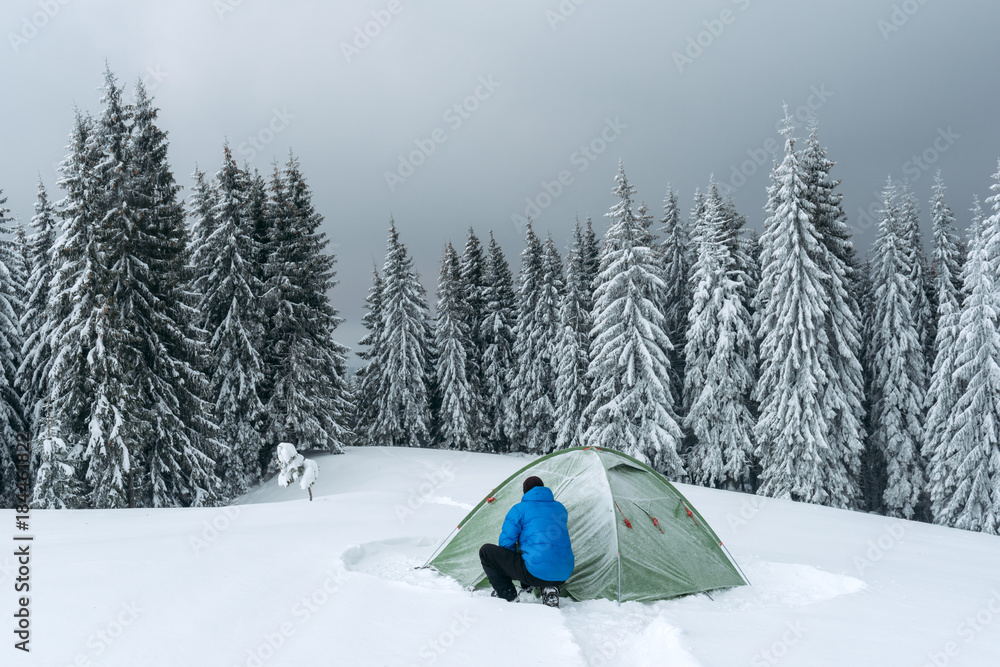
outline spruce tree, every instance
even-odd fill
[[[379,412],[378,406],[382,404],[382,380],[384,374],[379,365],[384,363],[384,326],[382,316],[383,281],[373,262],[373,281],[365,302],[365,313],[362,318],[362,324],[368,332],[358,343],[363,348],[357,355],[367,363],[356,372],[356,405],[354,431],[362,445],[374,444],[378,439],[377,432]]]
[[[1000,530],[1000,399],[1000,263],[1000,163],[994,175],[993,195],[986,201],[992,205],[992,215],[980,224],[973,239],[964,276],[965,299],[962,308],[956,345],[957,351],[953,380],[958,388],[958,397],[949,419],[948,430],[954,434],[954,442],[946,462],[948,478],[945,482],[945,496],[936,519],[949,526],[996,535]]]
[[[931,512],[935,522],[941,523],[944,519],[945,504],[955,490],[948,484],[955,481],[948,469],[952,446],[955,442],[955,434],[949,431],[949,422],[959,396],[959,387],[953,378],[959,351],[956,344],[960,333],[961,306],[963,301],[962,270],[964,259],[953,213],[945,200],[945,187],[938,172],[931,202],[934,241],[933,264],[937,302],[936,353],[926,400],[927,410],[922,454],[927,464],[927,484],[930,498]],[[982,221],[982,214],[979,210],[974,226],[978,229]]]
[[[831,178],[830,171],[836,164],[827,158],[826,152],[819,142],[815,120],[802,157],[802,165],[806,175],[806,197],[812,205],[814,227],[826,251],[820,254],[819,268],[825,275],[824,288],[829,297],[826,323],[829,359],[831,366],[823,399],[830,428],[830,441],[842,453],[853,484],[860,469],[860,457],[864,449],[864,373],[861,361],[861,317],[855,271],[856,259],[850,232],[842,206],[842,196],[836,189],[841,182]]]
[[[484,347],[482,368],[484,401],[482,405],[482,414],[485,436],[492,450],[496,452],[510,452],[512,445],[512,437],[506,421],[505,407],[509,396],[511,379],[514,371],[515,323],[517,303],[512,274],[508,263],[499,245],[491,234],[484,267],[484,316],[481,328]]]
[[[126,203],[137,219],[133,262],[147,270],[133,270],[131,283],[123,285],[116,299],[120,304],[125,297],[133,301],[131,325],[137,335],[136,372],[139,394],[133,398],[142,402],[147,421],[142,430],[146,444],[143,448],[142,505],[157,507],[208,505],[218,500],[221,482],[214,471],[219,450],[209,402],[207,379],[203,372],[205,349],[193,322],[197,317],[191,289],[190,248],[183,204],[167,159],[167,134],[156,125],[158,113],[141,82],[137,83],[134,121],[127,149],[132,173]]]
[[[437,318],[435,324],[435,339],[437,354],[437,386],[440,397],[437,434],[441,447],[470,451],[481,449],[477,425],[477,411],[476,398],[468,372],[469,353],[473,343],[468,323],[472,306],[464,286],[462,266],[452,244],[445,245],[438,287]]]
[[[269,389],[265,411],[268,422],[267,443],[260,455],[263,465],[273,458],[273,448],[280,442],[289,442],[299,449],[320,449],[340,454],[350,436],[348,420],[351,410],[351,399],[346,380],[347,349],[334,340],[333,333],[343,320],[329,302],[328,292],[335,286],[334,256],[325,251],[329,241],[319,229],[323,218],[312,205],[312,195],[295,157],[291,154],[282,172],[276,172],[271,189],[267,268],[264,287],[269,303],[266,331],[266,383]]]
[[[561,276],[557,276],[558,256],[553,258],[547,246],[535,235],[532,225],[528,223],[519,281],[518,312],[513,353],[514,363],[510,381],[509,398],[506,408],[506,428],[515,450],[536,453],[548,453],[554,445],[555,395],[555,347],[558,330],[558,304]]]
[[[735,237],[738,231],[719,196],[717,185],[713,183],[705,200],[705,209],[699,234],[698,258],[694,266],[692,278],[695,285],[690,313],[686,351],[685,397],[688,408],[684,425],[694,434],[696,441],[688,455],[687,466],[693,481],[701,485],[744,490],[751,490],[754,418],[750,408],[750,398],[756,378],[756,356],[747,296],[743,290],[748,279],[740,264]]]
[[[461,261],[461,286],[467,306],[465,310],[466,324],[469,331],[469,342],[467,348],[467,374],[472,394],[474,410],[472,417],[479,448],[486,445],[486,426],[481,413],[486,399],[483,386],[483,359],[486,346],[482,329],[486,313],[486,296],[485,255],[481,242],[470,226]]]
[[[692,303],[691,273],[692,269],[692,252],[690,236],[686,225],[680,214],[677,193],[669,186],[664,202],[664,215],[661,221],[660,233],[662,240],[657,248],[663,261],[664,301],[662,308],[666,322],[666,332],[674,347],[671,357],[671,368],[674,376],[673,389],[676,404],[680,405],[683,392],[685,369],[685,351],[687,340],[688,317]]]
[[[923,428],[923,409],[926,387],[926,367],[920,329],[920,318],[914,310],[919,308],[920,299],[915,295],[923,287],[914,280],[911,221],[902,219],[905,213],[897,203],[895,186],[889,180],[884,191],[884,200],[875,252],[872,346],[873,354],[872,416],[874,441],[882,455],[886,469],[885,486],[881,498],[884,512],[891,516],[910,518],[914,515],[923,485],[923,466],[920,454]]]
[[[671,385],[670,355],[673,348],[665,330],[666,321],[662,311],[664,284],[652,237],[636,217],[632,205],[635,191],[620,164],[613,193],[619,200],[607,215],[612,221],[603,246],[600,273],[596,283],[589,374],[592,390],[592,399],[586,411],[588,445],[617,449],[643,460],[668,477],[676,480],[685,473],[678,451],[682,437],[674,407]]]
[[[935,301],[933,277],[924,249],[919,219],[919,208],[916,197],[909,183],[904,181],[901,194],[902,198],[899,215],[910,282],[915,285],[911,307],[928,368],[933,365],[935,332],[934,328],[935,314]]]
[[[50,337],[52,323],[47,308],[51,280],[54,274],[53,248],[57,232],[56,212],[50,201],[42,180],[39,178],[35,212],[31,222],[34,231],[28,240],[28,263],[30,271],[26,287],[27,299],[20,323],[24,337],[23,359],[18,370],[17,384],[22,390],[26,416],[32,427],[32,435],[37,436],[41,424],[48,418],[48,376],[51,368],[53,353]]]
[[[59,183],[66,195],[57,206],[61,219],[60,232],[53,247],[54,274],[50,286],[48,304],[51,332],[49,342],[53,349],[47,403],[50,423],[55,424],[65,446],[53,448],[51,458],[62,470],[73,469],[81,484],[80,493],[84,495],[83,476],[86,465],[84,453],[88,437],[87,423],[93,407],[94,386],[88,365],[88,357],[96,342],[90,316],[97,304],[97,271],[100,265],[96,229],[102,195],[95,181],[93,169],[97,161],[94,120],[77,111],[67,156],[60,165],[61,178]],[[39,507],[70,505],[74,500],[65,496],[67,489],[60,485],[48,486],[46,481],[56,477],[39,475],[36,480],[35,497]],[[84,506],[90,504],[90,499],[81,497],[77,504]]]
[[[15,241],[3,237],[0,241],[0,507],[14,507],[17,470],[15,452],[15,438],[26,426],[16,379],[21,356],[22,336],[19,314],[22,310],[20,295],[21,288],[17,283],[17,265],[20,261]],[[9,211],[5,206],[7,199],[0,190],[0,235],[11,234]]]
[[[382,388],[374,444],[397,446],[423,447],[431,443],[431,418],[430,401],[432,385],[429,372],[432,355],[432,335],[427,313],[426,294],[404,245],[400,241],[394,220],[390,220],[390,228],[385,262],[382,273],[383,284],[382,307],[384,362],[379,367],[380,377],[378,381]]]
[[[215,178],[216,190],[213,210],[214,228],[204,242],[203,255],[212,258],[212,271],[197,278],[196,288],[207,334],[209,393],[220,440],[226,447],[220,461],[225,495],[231,497],[244,493],[259,480],[261,473],[260,456],[263,446],[264,407],[260,396],[264,378],[264,365],[261,356],[263,329],[261,321],[263,285],[255,264],[261,252],[254,235],[254,221],[250,212],[252,184],[250,176],[236,165],[229,146],[224,145],[223,163]]]
[[[583,421],[583,414],[590,398],[588,378],[590,332],[592,328],[592,288],[587,274],[584,233],[577,219],[573,232],[573,239],[567,255],[565,288],[560,309],[560,329],[556,359],[556,412],[555,427],[556,431],[555,448],[561,449],[583,445],[586,425]]]
[[[849,443],[833,442],[827,400],[830,341],[826,323],[831,302],[830,277],[822,268],[828,263],[826,248],[815,225],[816,207],[809,198],[808,175],[795,148],[792,123],[786,112],[784,159],[773,170],[767,208],[769,214],[761,240],[761,282],[757,298],[761,367],[755,395],[761,409],[755,433],[761,465],[760,494],[840,507],[851,507],[856,499],[855,464],[858,452],[850,450]]]

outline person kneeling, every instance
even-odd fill
[[[571,575],[575,564],[568,531],[568,513],[565,507],[554,499],[552,491],[535,475],[524,480],[522,501],[511,508],[505,518],[498,545],[484,543],[479,552],[483,569],[494,590],[494,595],[512,602],[517,600],[517,591],[512,583],[516,578],[524,587],[533,586],[541,588],[543,603],[553,607],[559,607],[559,589]]]

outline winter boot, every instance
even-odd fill
[[[510,595],[508,596],[503,596],[499,595],[495,589],[491,593],[491,597],[502,597],[509,602],[519,602],[518,595],[515,589],[511,588]]]
[[[559,607],[559,588],[550,586],[542,588],[542,601],[544,605],[557,608]]]

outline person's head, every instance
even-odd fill
[[[532,489],[532,488],[545,486],[543,482],[539,477],[535,476],[531,476],[524,480],[523,485],[523,493],[526,493]]]

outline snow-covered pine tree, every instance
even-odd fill
[[[872,333],[875,329],[873,270],[870,258],[866,257],[864,263],[860,265],[857,275],[857,286],[860,312],[862,313],[861,346],[861,360],[863,371],[863,385],[865,389],[863,400],[864,449],[862,453],[859,480],[861,499],[861,507],[864,511],[873,512],[879,511],[882,505],[882,493],[884,492],[885,462],[874,435],[872,395],[875,375],[874,364],[875,351],[872,347]]]
[[[461,281],[468,307],[465,311],[469,333],[468,359],[466,366],[475,412],[473,416],[478,450],[486,446],[486,426],[482,416],[482,409],[487,399],[484,393],[482,368],[486,344],[481,330],[486,314],[485,254],[481,242],[470,225],[466,243],[461,259]]]
[[[680,214],[677,193],[669,186],[664,202],[664,215],[661,221],[660,235],[662,239],[658,247],[663,263],[662,273],[665,286],[664,293],[664,302],[661,307],[665,318],[666,333],[675,348],[671,353],[671,367],[674,378],[672,386],[676,405],[682,405],[685,368],[685,349],[687,341],[688,315],[691,309],[692,297],[691,275],[692,267],[692,251],[689,231]]]
[[[362,318],[362,324],[368,332],[358,343],[363,349],[356,354],[367,363],[356,372],[355,419],[353,429],[361,445],[372,444],[378,440],[377,431],[379,412],[378,406],[382,404],[382,379],[384,375],[379,366],[384,360],[384,326],[382,316],[383,281],[373,261],[373,281],[365,302],[365,313]]]
[[[553,262],[546,247],[536,235],[530,222],[527,226],[525,247],[521,254],[522,262],[519,280],[518,309],[513,356],[514,360],[506,409],[506,428],[515,450],[536,453],[548,453],[554,445],[555,395],[555,347],[558,331],[558,304],[561,276],[557,276],[558,254]]]
[[[964,261],[960,237],[956,229],[954,215],[945,200],[945,187],[939,171],[936,176],[931,204],[934,237],[933,264],[937,302],[936,353],[926,399],[927,411],[922,454],[927,464],[927,485],[930,498],[930,509],[935,523],[945,523],[944,508],[955,489],[948,484],[958,481],[948,471],[950,450],[955,441],[955,434],[948,430],[949,422],[959,396],[959,387],[953,378],[959,351],[956,344],[960,331],[960,322],[963,297],[962,273]],[[978,230],[982,221],[981,209],[974,224]]]
[[[329,241],[319,229],[323,218],[312,205],[312,195],[295,156],[291,154],[282,172],[276,171],[271,190],[268,271],[265,288],[270,305],[265,337],[267,349],[266,381],[269,388],[266,413],[269,424],[267,444],[261,455],[263,463],[272,459],[271,448],[279,442],[289,442],[302,449],[321,449],[340,454],[350,437],[348,420],[351,412],[351,398],[346,381],[347,349],[334,340],[333,332],[343,320],[329,302],[328,292],[336,285],[334,267],[335,257],[325,251]]]
[[[209,380],[209,395],[220,440],[225,446],[220,467],[225,497],[232,497],[243,493],[259,480],[262,471],[259,457],[263,447],[262,428],[264,407],[259,394],[264,380],[264,369],[260,351],[264,333],[261,321],[263,286],[255,263],[260,251],[254,235],[254,221],[249,212],[251,183],[250,175],[237,167],[227,143],[223,150],[223,163],[216,177],[215,205],[211,212],[216,226],[204,241],[203,254],[213,258],[211,273],[197,277],[196,290],[201,299],[199,308],[204,315],[208,346],[206,370]]]
[[[840,507],[852,507],[857,497],[853,464],[859,453],[850,450],[849,443],[832,442],[827,399],[830,341],[825,323],[832,299],[829,291],[830,277],[821,267],[828,265],[827,250],[815,225],[815,206],[809,199],[807,174],[795,149],[794,128],[786,110],[785,129],[785,157],[772,171],[767,208],[769,214],[761,240],[762,276],[758,296],[760,355],[761,367],[755,395],[760,413],[755,433],[761,465],[760,494]]]
[[[482,371],[484,400],[482,410],[485,437],[493,452],[507,452],[511,450],[512,438],[505,419],[505,406],[508,399],[514,364],[516,297],[512,275],[509,265],[499,245],[491,233],[484,268],[484,316],[481,328],[484,346]]]
[[[468,373],[469,353],[474,347],[468,325],[471,307],[464,284],[462,266],[452,244],[447,243],[444,250],[438,287],[437,315],[435,325],[435,341],[437,353],[437,387],[440,399],[437,434],[440,447],[471,451],[481,449],[477,423],[478,411],[473,386]]]
[[[872,348],[873,354],[872,416],[874,441],[882,455],[886,471],[882,501],[883,511],[890,516],[909,518],[913,517],[924,484],[921,451],[923,432],[923,410],[926,388],[926,364],[920,336],[919,319],[914,310],[922,301],[915,295],[923,286],[915,281],[911,250],[912,233],[911,222],[902,220],[904,212],[896,201],[896,188],[890,179],[883,192],[884,199],[875,251]]]
[[[41,425],[47,416],[48,375],[51,368],[53,352],[49,340],[51,322],[47,308],[50,283],[54,274],[52,250],[56,239],[56,212],[48,197],[44,184],[39,177],[35,213],[31,222],[34,231],[28,239],[28,264],[30,271],[26,287],[27,298],[20,324],[24,337],[23,358],[18,370],[17,383],[23,393],[23,403],[27,420],[31,425],[33,438],[38,434]]]
[[[671,390],[670,354],[673,348],[665,330],[666,322],[661,309],[664,288],[658,256],[651,235],[638,221],[632,208],[635,189],[628,181],[621,162],[613,192],[619,200],[607,215],[612,221],[602,249],[601,270],[596,284],[589,375],[592,388],[592,399],[586,411],[588,445],[618,449],[645,461],[667,477],[676,479],[684,474],[684,466],[678,453],[682,438]]]
[[[93,119],[77,111],[67,156],[60,165],[61,178],[59,183],[66,195],[56,206],[62,220],[60,230],[52,250],[54,270],[47,307],[50,323],[48,343],[53,352],[47,399],[49,419],[66,446],[52,448],[52,460],[64,470],[74,468],[81,485],[78,499],[64,496],[74,488],[48,484],[45,480],[54,480],[55,476],[41,476],[36,479],[35,498],[39,507],[89,505],[90,497],[84,497],[83,474],[85,463],[83,453],[88,438],[87,423],[93,407],[94,385],[88,367],[88,357],[95,344],[95,337],[89,317],[97,305],[97,270],[100,264],[96,232],[102,194],[96,184],[92,170],[98,159],[96,142],[92,140],[95,130]]]
[[[23,308],[20,297],[22,287],[18,285],[17,266],[20,261],[15,241],[8,238],[0,238],[0,507],[7,508],[14,507],[16,480],[15,437],[26,428],[20,393],[17,386],[17,370],[20,364],[23,339],[19,315]],[[10,226],[13,221],[9,216],[9,211],[5,206],[7,199],[0,190],[0,234],[9,235],[12,231]]]
[[[145,507],[196,506],[214,503],[219,497],[220,481],[215,471],[219,447],[208,401],[208,380],[202,371],[205,349],[193,322],[197,317],[191,292],[190,249],[183,205],[167,159],[167,134],[156,125],[158,112],[140,80],[136,87],[134,118],[127,150],[132,175],[125,195],[126,205],[136,219],[135,229],[119,233],[119,238],[127,238],[134,246],[132,262],[141,269],[132,271],[132,281],[122,284],[115,302],[131,301],[130,326],[136,334],[135,380],[139,394],[132,399],[143,403],[145,413],[142,482],[139,500]]]
[[[992,215],[981,223],[972,242],[964,276],[965,299],[962,308],[956,345],[958,351],[952,378],[958,388],[959,394],[949,420],[948,431],[954,434],[954,443],[948,454],[945,495],[936,519],[954,527],[997,535],[1000,531],[1000,237],[1000,163],[994,176],[993,195],[986,201],[992,205]]]
[[[383,286],[382,307],[384,362],[377,367],[381,375],[378,384],[383,388],[375,432],[376,440],[371,444],[418,447],[428,446],[431,439],[431,426],[429,361],[433,352],[431,331],[427,313],[426,294],[404,245],[400,241],[394,220],[390,219],[387,253],[382,273]]]
[[[585,228],[583,234],[583,242],[581,254],[583,259],[583,265],[586,278],[586,283],[590,285],[591,295],[591,303],[593,303],[593,293],[600,270],[600,255],[601,251],[600,244],[596,234],[593,229],[592,219],[588,216],[585,222]]]
[[[694,289],[685,352],[687,373],[685,377],[684,394],[688,408],[684,425],[695,435],[695,442],[687,457],[687,469],[695,483],[707,486],[751,490],[751,467],[754,448],[754,417],[750,409],[750,398],[756,378],[756,353],[745,291],[746,277],[737,254],[738,228],[731,224],[730,215],[720,198],[717,186],[713,182],[705,199],[699,235],[698,257],[693,268]]]
[[[909,280],[918,287],[914,292],[911,308],[915,321],[928,368],[933,365],[935,332],[934,325],[936,308],[935,301],[933,275],[924,250],[919,218],[919,206],[915,195],[908,181],[903,181],[900,210],[901,235],[904,242],[905,255],[909,270]]]
[[[196,167],[192,175],[194,185],[189,202],[191,221],[189,239],[191,260],[192,284],[198,296],[197,288],[213,272],[215,257],[210,255],[208,239],[212,236],[217,226],[213,211],[216,205],[216,186],[211,177],[207,176],[205,172]],[[196,323],[200,326],[207,324],[204,313],[199,313]]]
[[[829,361],[831,365],[823,399],[830,428],[830,444],[840,452],[854,484],[860,469],[860,458],[864,448],[864,375],[861,360],[861,317],[855,271],[855,253],[842,204],[842,196],[836,189],[841,182],[831,178],[830,172],[835,165],[819,142],[817,124],[813,118],[810,136],[802,155],[802,166],[806,175],[806,197],[812,205],[814,227],[826,251],[820,255],[819,268],[826,275],[824,287],[829,299],[826,322]]]
[[[586,425],[583,421],[583,413],[590,400],[589,383],[588,379],[590,335],[592,328],[592,288],[585,264],[585,238],[578,219],[573,228],[573,239],[567,254],[565,288],[560,309],[560,331],[557,351],[555,356],[556,368],[555,427],[556,431],[555,448],[560,449],[584,445]]]

